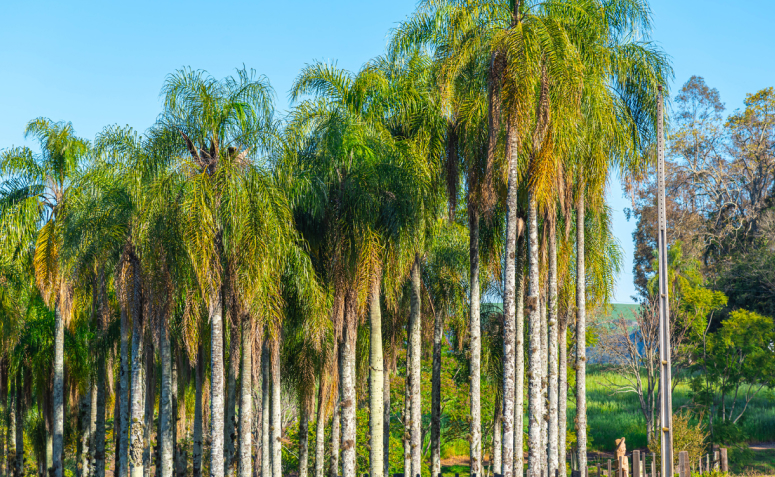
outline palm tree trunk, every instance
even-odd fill
[[[223,477],[224,467],[224,409],[226,404],[224,398],[223,327],[222,317],[223,299],[219,286],[214,286],[210,302],[211,344],[211,373],[210,426],[211,438],[210,461],[210,477]]]
[[[17,376],[16,385],[16,398],[15,441],[15,477],[24,477],[24,472],[23,468],[24,460],[24,441],[23,430],[25,414],[22,381],[20,371]]]
[[[229,363],[227,380],[226,409],[224,437],[225,441],[224,448],[224,471],[226,476],[231,476],[233,468],[234,458],[236,451],[235,447],[236,443],[236,423],[237,389],[236,383],[240,367],[240,345],[241,341],[240,337],[241,333],[238,317],[234,316],[229,320],[230,324]],[[229,315],[233,314],[235,311],[230,308]]]
[[[338,382],[333,384],[334,400],[334,407],[332,415],[331,451],[330,468],[330,477],[338,477],[339,473],[339,465],[340,447],[341,433],[340,429],[341,421],[341,407],[340,398],[341,394],[340,390],[341,382],[338,378]],[[333,357],[338,361],[340,361],[338,354],[338,345],[335,343]]]
[[[16,380],[11,376],[9,377],[10,385],[8,412],[8,432],[6,436],[7,440],[7,455],[3,455],[2,457],[6,462],[6,467],[8,476],[16,476],[15,468],[16,454],[16,422],[17,418],[16,391]]]
[[[531,190],[528,194],[528,233],[529,237],[528,260],[529,282],[528,288],[527,305],[529,325],[529,372],[528,376],[529,406],[529,433],[528,440],[529,452],[528,471],[530,477],[537,477],[541,469],[541,406],[542,395],[541,382],[541,321],[539,305],[539,276],[537,215],[535,195]]]
[[[299,477],[308,477],[309,457],[309,410],[304,402],[301,402],[299,412],[300,412],[299,421]]]
[[[563,313],[559,321],[558,339],[559,357],[558,399],[559,404],[558,409],[558,444],[559,464],[558,466],[560,475],[567,476],[566,460],[567,411],[568,390],[567,373],[567,315]]]
[[[327,385],[325,378],[321,377],[318,392],[318,400],[316,422],[315,464],[314,477],[324,477],[325,443],[326,407],[325,397]]]
[[[370,395],[370,477],[383,477],[384,465],[383,445],[384,429],[383,425],[384,411],[383,404],[384,394],[383,390],[384,380],[381,313],[380,296],[380,278],[376,275],[371,283],[369,316],[370,320],[370,372],[369,377]],[[300,475],[300,477],[306,477],[306,475]]]
[[[404,462],[404,476],[412,477],[411,444],[410,432],[411,410],[411,399],[410,395],[411,379],[410,365],[411,361],[411,346],[406,353],[406,371],[404,395],[404,410],[403,414],[404,428],[403,438]],[[410,334],[410,324],[407,322],[407,338]]]
[[[341,408],[342,418],[342,477],[356,477],[356,408],[355,377],[355,362],[357,331],[357,297],[355,289],[348,291],[345,303],[345,320],[340,357],[341,370],[342,396]]]
[[[76,475],[79,477],[88,477],[89,467],[88,457],[89,457],[90,426],[91,408],[91,392],[82,395],[80,406],[80,416],[81,438],[76,462],[81,464],[76,469]]]
[[[63,477],[63,460],[64,420],[64,322],[58,300],[55,309],[54,357],[53,368],[53,450],[52,462],[53,470],[52,477]]]
[[[549,255],[548,284],[548,359],[549,363],[548,376],[548,394],[549,416],[548,441],[548,454],[549,475],[554,475],[559,466],[558,436],[559,432],[558,397],[558,342],[557,263],[556,234],[556,224],[554,219],[550,219],[549,226],[549,238],[548,251]]]
[[[183,350],[177,348],[176,359],[175,357],[177,382],[174,388],[176,395],[175,403],[176,413],[176,429],[174,442],[175,446],[175,477],[186,477],[187,469],[187,458],[186,443],[188,432],[185,395],[188,387],[190,372],[189,364]]]
[[[265,343],[263,352],[264,354],[262,374],[262,472],[262,477],[270,477],[272,470],[272,458],[270,445],[270,441],[271,391],[270,363],[268,353],[268,343]]]
[[[131,368],[130,409],[131,416],[130,425],[129,458],[130,477],[143,477],[144,430],[145,424],[145,402],[146,392],[144,370],[144,362],[146,358],[144,351],[144,332],[141,313],[140,292],[140,279],[136,264],[133,268],[133,291],[132,300],[133,322]]]
[[[516,301],[515,346],[515,380],[514,415],[514,461],[513,476],[522,477],[524,470],[524,454],[523,450],[524,440],[524,350],[524,313],[525,281],[524,267],[526,249],[524,235],[518,239],[516,277]]]
[[[480,310],[479,253],[479,212],[473,203],[469,207],[470,245],[469,249],[470,257],[470,314],[469,318],[470,360],[470,411],[471,417],[470,444],[470,473],[482,476],[481,413],[480,388],[481,382],[481,333]]]
[[[440,454],[441,394],[441,352],[444,329],[442,310],[437,310],[434,316],[434,328],[432,366],[431,414],[431,426],[430,430],[431,448],[431,476],[438,476],[441,471]]]
[[[144,477],[150,477],[152,464],[151,459],[152,445],[151,440],[154,418],[155,401],[156,391],[156,373],[154,355],[153,343],[151,340],[145,348],[146,372],[145,424],[144,433],[143,468],[143,473]]]
[[[87,456],[87,461],[88,467],[87,474],[89,477],[93,477],[93,465],[95,454],[95,446],[96,440],[95,436],[96,430],[97,406],[97,394],[98,394],[96,382],[93,382],[90,391],[90,407],[89,430],[89,441],[88,445],[89,449]]]
[[[422,474],[422,416],[421,393],[421,345],[422,335],[421,308],[421,275],[419,253],[416,253],[411,273],[411,282],[412,290],[410,308],[410,327],[411,369],[412,376],[410,383],[411,405],[411,458],[412,462],[411,475],[415,477]]]
[[[0,477],[6,477],[6,457],[5,448],[6,440],[5,427],[8,397],[8,360],[5,358],[0,358]]]
[[[202,477],[202,454],[203,448],[202,444],[203,438],[203,396],[204,374],[204,355],[201,342],[198,347],[197,360],[195,374],[195,398],[194,421],[193,436],[192,459],[192,473],[193,477]]]
[[[239,477],[250,477],[252,468],[252,429],[253,425],[252,380],[253,372],[252,368],[253,360],[253,340],[252,325],[250,315],[244,315],[242,321],[242,346],[241,373],[239,431]]]
[[[116,438],[116,447],[118,450],[118,455],[116,459],[116,477],[127,477],[128,441],[129,411],[129,379],[130,375],[129,366],[129,333],[127,311],[125,306],[121,306],[120,370],[117,401],[119,414],[118,419],[118,432]]]
[[[507,199],[507,223],[505,257],[505,286],[504,309],[503,342],[503,408],[502,412],[503,442],[502,458],[503,462],[502,473],[504,477],[513,477],[514,453],[514,416],[515,412],[514,401],[515,396],[516,334],[516,282],[517,220],[517,179],[517,158],[515,153],[509,157],[509,169]]]
[[[502,474],[502,451],[503,445],[502,438],[503,406],[500,399],[496,399],[494,408],[493,425],[493,445],[491,461],[491,469],[493,473]]]
[[[586,402],[586,295],[585,246],[585,200],[582,192],[578,202],[576,226],[577,238],[576,242],[577,250],[577,260],[576,269],[577,273],[576,294],[576,307],[577,311],[576,324],[576,400],[577,410],[576,423],[578,458],[579,469],[585,469],[587,465]]]
[[[547,404],[548,392],[548,361],[547,357],[548,347],[548,333],[547,310],[547,303],[545,289],[540,298],[541,334],[541,396],[542,394],[540,419],[541,427],[541,445],[540,449],[541,453],[541,471],[546,474],[548,463],[547,449],[548,443],[548,408]],[[546,266],[545,261],[542,265]]]
[[[270,366],[271,370],[271,388],[272,392],[271,415],[271,442],[272,464],[272,477],[282,477],[282,444],[281,440],[282,432],[282,405],[281,386],[280,363],[280,337],[276,336],[271,344]]]
[[[173,395],[175,391],[172,380],[172,358],[170,344],[169,330],[163,317],[160,321],[159,329],[160,341],[161,379],[159,410],[160,434],[157,439],[160,446],[160,457],[161,477],[172,477],[174,445],[173,438]],[[217,352],[213,347],[213,353]]]
[[[384,372],[383,377],[384,381],[383,386],[383,471],[385,477],[389,477],[390,473],[390,435],[391,413],[391,398],[390,394],[391,388],[391,380],[390,375],[392,362],[389,357],[385,356],[383,367]]]
[[[106,358],[103,352],[99,352],[97,362],[97,373],[96,377],[97,383],[96,414],[94,446],[94,458],[92,464],[93,468],[90,474],[94,477],[105,477],[105,433],[107,384],[106,369]]]

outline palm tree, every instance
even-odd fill
[[[53,435],[53,476],[62,477],[64,472],[62,460],[64,432],[64,327],[71,313],[70,290],[66,277],[59,272],[58,261],[58,251],[61,244],[62,223],[67,210],[67,201],[71,193],[70,181],[77,173],[90,148],[88,142],[75,136],[72,124],[62,122],[56,123],[43,117],[28,123],[24,136],[36,138],[41,148],[39,155],[24,147],[12,148],[0,153],[0,171],[8,177],[6,199],[19,203],[29,202],[29,214],[22,214],[9,218],[15,221],[14,228],[41,228],[37,234],[35,258],[36,279],[45,298],[55,309],[52,407]]]

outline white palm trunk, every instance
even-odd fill
[[[261,446],[262,464],[261,477],[270,477],[272,473],[272,458],[270,441],[271,439],[270,431],[271,417],[271,382],[270,361],[268,352],[268,348],[265,344],[262,374],[262,442]]]
[[[210,477],[223,477],[224,467],[224,410],[225,406],[224,393],[223,345],[222,298],[219,286],[213,286],[210,299],[211,345],[211,367],[210,426],[211,439],[210,458]]]
[[[388,477],[390,473],[390,434],[391,412],[391,400],[390,391],[391,393],[390,363],[387,357],[384,357],[383,377],[384,381],[383,388],[383,466],[384,476]]]
[[[299,430],[299,477],[308,477],[309,451],[309,411],[303,403],[300,403]]]
[[[383,404],[384,395],[383,391],[384,379],[381,319],[380,290],[380,281],[374,278],[371,285],[369,317],[370,321],[370,372],[369,376],[370,434],[370,477],[382,477],[384,468],[383,442],[384,432],[383,422],[384,412]]]
[[[541,439],[542,417],[541,360],[541,323],[539,299],[540,290],[539,283],[538,238],[536,200],[532,190],[528,195],[528,263],[529,279],[527,303],[529,326],[529,371],[528,378],[529,410],[529,423],[528,438],[529,454],[528,467],[529,477],[538,477],[541,470]]]
[[[507,200],[507,223],[505,257],[505,278],[503,340],[503,393],[502,426],[503,432],[502,449],[502,473],[504,477],[513,477],[514,473],[515,409],[514,403],[515,399],[516,333],[516,269],[517,235],[517,158],[515,153],[509,159],[509,166]]]
[[[522,477],[524,470],[524,456],[523,452],[524,438],[524,375],[525,371],[524,350],[524,308],[525,286],[526,282],[524,270],[525,260],[525,240],[524,236],[518,239],[516,280],[517,284],[516,297],[516,319],[515,342],[515,377],[514,412],[514,464],[513,473],[515,477]]]
[[[434,318],[434,325],[433,348],[431,406],[431,427],[430,432],[431,446],[431,477],[437,477],[441,471],[440,455],[441,441],[441,353],[443,334],[443,320],[441,311],[436,311]]]
[[[224,472],[227,477],[233,475],[234,462],[234,458],[236,454],[236,412],[238,397],[237,384],[237,376],[239,372],[241,362],[240,357],[241,330],[238,324],[238,317],[232,317],[230,330],[229,355],[229,363],[226,384],[227,388],[226,397],[226,414],[224,420]],[[234,310],[230,310],[229,314],[234,313]]]
[[[558,466],[560,475],[564,476],[567,475],[566,462],[567,406],[568,394],[567,369],[567,316],[564,312],[559,321],[558,339],[559,357],[558,398],[558,427],[559,431],[558,440],[559,465]]]
[[[127,477],[128,467],[128,436],[129,414],[129,379],[130,375],[129,366],[129,333],[127,314],[125,307],[121,307],[120,371],[119,380],[119,387],[117,400],[119,413],[118,422],[118,433],[115,438],[117,451],[116,462],[117,477]]]
[[[409,346],[406,353],[406,371],[404,393],[404,408],[403,412],[404,430],[402,441],[403,447],[404,473],[405,477],[412,477],[411,460],[411,397],[410,393],[411,379],[410,362],[411,364],[411,346]],[[410,323],[407,323],[407,339],[410,335]]]
[[[321,377],[318,392],[318,400],[316,426],[315,461],[315,466],[314,477],[324,477],[325,446],[326,402],[325,402],[327,383]]]
[[[16,393],[16,397],[15,401],[16,405],[15,436],[15,477],[24,477],[24,472],[23,468],[24,462],[24,438],[23,433],[25,417],[24,398],[21,376],[17,376]]]
[[[133,323],[131,370],[130,408],[129,465],[130,477],[143,477],[143,461],[145,429],[145,398],[146,394],[144,336],[144,331],[140,318],[139,287],[139,277],[136,277],[135,301],[133,305],[134,314]]]
[[[494,409],[493,426],[493,443],[491,465],[491,471],[498,474],[502,474],[502,426],[503,418],[502,414],[503,406],[499,398],[495,403]]]
[[[91,403],[91,393],[86,393],[81,399],[80,407],[81,433],[79,456],[80,466],[77,470],[78,477],[88,477],[89,469],[89,453],[90,431]],[[0,405],[0,410],[3,410],[5,402]],[[3,454],[0,454],[1,459]]]
[[[93,464],[95,456],[96,431],[97,411],[97,394],[98,394],[96,382],[93,382],[90,391],[90,408],[89,431],[89,449],[87,457],[88,471],[84,474],[92,477]]]
[[[558,328],[557,265],[556,230],[556,225],[552,219],[549,224],[549,238],[548,251],[549,255],[548,284],[548,307],[547,311],[548,319],[548,359],[549,363],[548,376],[548,403],[549,407],[548,450],[548,470],[550,476],[554,476],[559,467],[559,440],[558,390]]]
[[[586,406],[586,284],[585,257],[585,235],[584,231],[585,217],[585,202],[582,194],[577,207],[576,233],[577,261],[576,307],[577,311],[576,324],[576,398],[577,412],[576,421],[578,464],[580,469],[585,469],[587,465],[587,436],[586,429],[587,425]]]
[[[341,394],[341,383],[340,374],[337,378],[337,382],[333,384],[334,400],[334,406],[332,416],[331,449],[330,470],[330,477],[338,477],[339,473],[339,464],[341,433],[341,404],[340,400]],[[334,359],[341,363],[339,347],[336,343],[334,346]]]
[[[144,477],[150,477],[152,464],[151,459],[152,448],[151,437],[154,418],[155,397],[156,393],[155,385],[156,383],[154,355],[152,342],[145,345],[146,355],[146,371],[145,375],[146,379],[146,396],[145,400],[146,406],[145,419],[143,459]]]
[[[241,376],[239,416],[240,420],[239,425],[239,477],[251,477],[252,467],[252,436],[253,420],[252,383],[253,371],[252,367],[253,363],[253,343],[252,324],[250,319],[246,315],[243,319],[242,339]]]
[[[15,473],[16,468],[15,464],[16,458],[16,418],[17,414],[16,397],[16,381],[12,376],[10,379],[10,391],[8,401],[8,431],[6,435],[7,443],[7,455],[3,455],[2,458],[6,463],[7,474],[9,477],[18,475]]]
[[[272,397],[271,408],[270,437],[271,441],[270,446],[272,457],[272,477],[282,477],[282,405],[280,363],[280,336],[274,338],[270,348],[271,392]]]
[[[548,333],[547,310],[547,301],[545,293],[543,293],[540,300],[541,318],[541,388],[542,392],[541,409],[541,471],[546,476],[548,465],[548,457],[547,453],[548,445],[548,408],[547,404],[548,396]]]
[[[411,272],[411,288],[412,286],[410,313],[410,334],[409,339],[411,362],[410,368],[411,372],[410,388],[411,408],[410,444],[411,450],[411,476],[415,477],[422,474],[422,426],[421,381],[421,342],[422,336],[421,309],[420,256],[416,253]]]
[[[92,469],[90,473],[93,477],[105,477],[105,423],[107,390],[106,361],[105,355],[101,353],[98,357],[97,362],[96,381],[97,379],[96,416],[94,438],[94,457],[92,463]],[[99,330],[102,331],[102,326]]]
[[[202,477],[203,438],[203,421],[204,417],[203,400],[204,374],[204,370],[205,366],[202,345],[200,344],[198,349],[197,362],[195,372],[195,398],[194,421],[193,435],[192,458],[192,473],[193,477]]]
[[[340,375],[342,392],[341,403],[342,451],[342,477],[356,477],[356,408],[355,377],[355,359],[357,334],[356,295],[352,291],[346,299],[345,323],[341,348],[341,368]]]
[[[159,426],[161,433],[158,438],[160,449],[160,457],[161,477],[172,477],[173,469],[173,456],[174,452],[173,431],[173,393],[175,392],[172,381],[172,361],[169,332],[163,318],[160,322],[160,341],[161,379],[160,397],[159,406]],[[217,352],[214,346],[213,353]]]
[[[63,477],[64,472],[62,459],[63,455],[64,429],[64,321],[58,301],[55,310],[54,356],[53,367],[53,397],[52,401],[53,411],[53,455],[52,459],[53,471],[53,477]]]
[[[470,352],[470,414],[471,420],[470,443],[470,473],[481,477],[482,473],[481,413],[480,393],[481,389],[481,334],[480,311],[479,250],[479,214],[474,205],[470,205],[470,244],[469,248],[470,258],[470,305],[469,328]]]

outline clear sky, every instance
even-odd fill
[[[24,144],[23,131],[26,122],[39,116],[72,121],[78,134],[90,139],[107,124],[127,124],[141,131],[152,125],[161,108],[159,94],[165,75],[183,66],[206,70],[218,78],[231,74],[238,67],[253,68],[269,78],[277,94],[278,108],[288,108],[288,90],[299,69],[313,60],[337,61],[340,66],[354,70],[383,51],[389,30],[414,10],[415,0],[343,0],[322,2],[300,1],[156,1],[138,0],[133,2],[1,0],[0,11],[0,148]],[[708,84],[718,88],[730,111],[741,107],[745,95],[775,84],[775,0],[652,0],[655,39],[672,58],[675,71],[674,91],[693,74],[704,76]],[[627,258],[617,286],[616,302],[630,302],[633,292],[631,269],[633,223],[627,223],[621,210],[630,205],[616,182],[612,183],[608,199],[616,212],[614,226]]]

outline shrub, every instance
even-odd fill
[[[673,442],[674,458],[677,463],[678,457],[678,453],[682,451],[687,451],[690,463],[697,462],[701,456],[705,454],[706,444],[708,434],[701,420],[695,425],[690,424],[690,415],[687,413],[680,413],[673,416]],[[657,456],[657,466],[661,465],[661,444],[659,435],[657,433],[649,442],[648,449]]]

